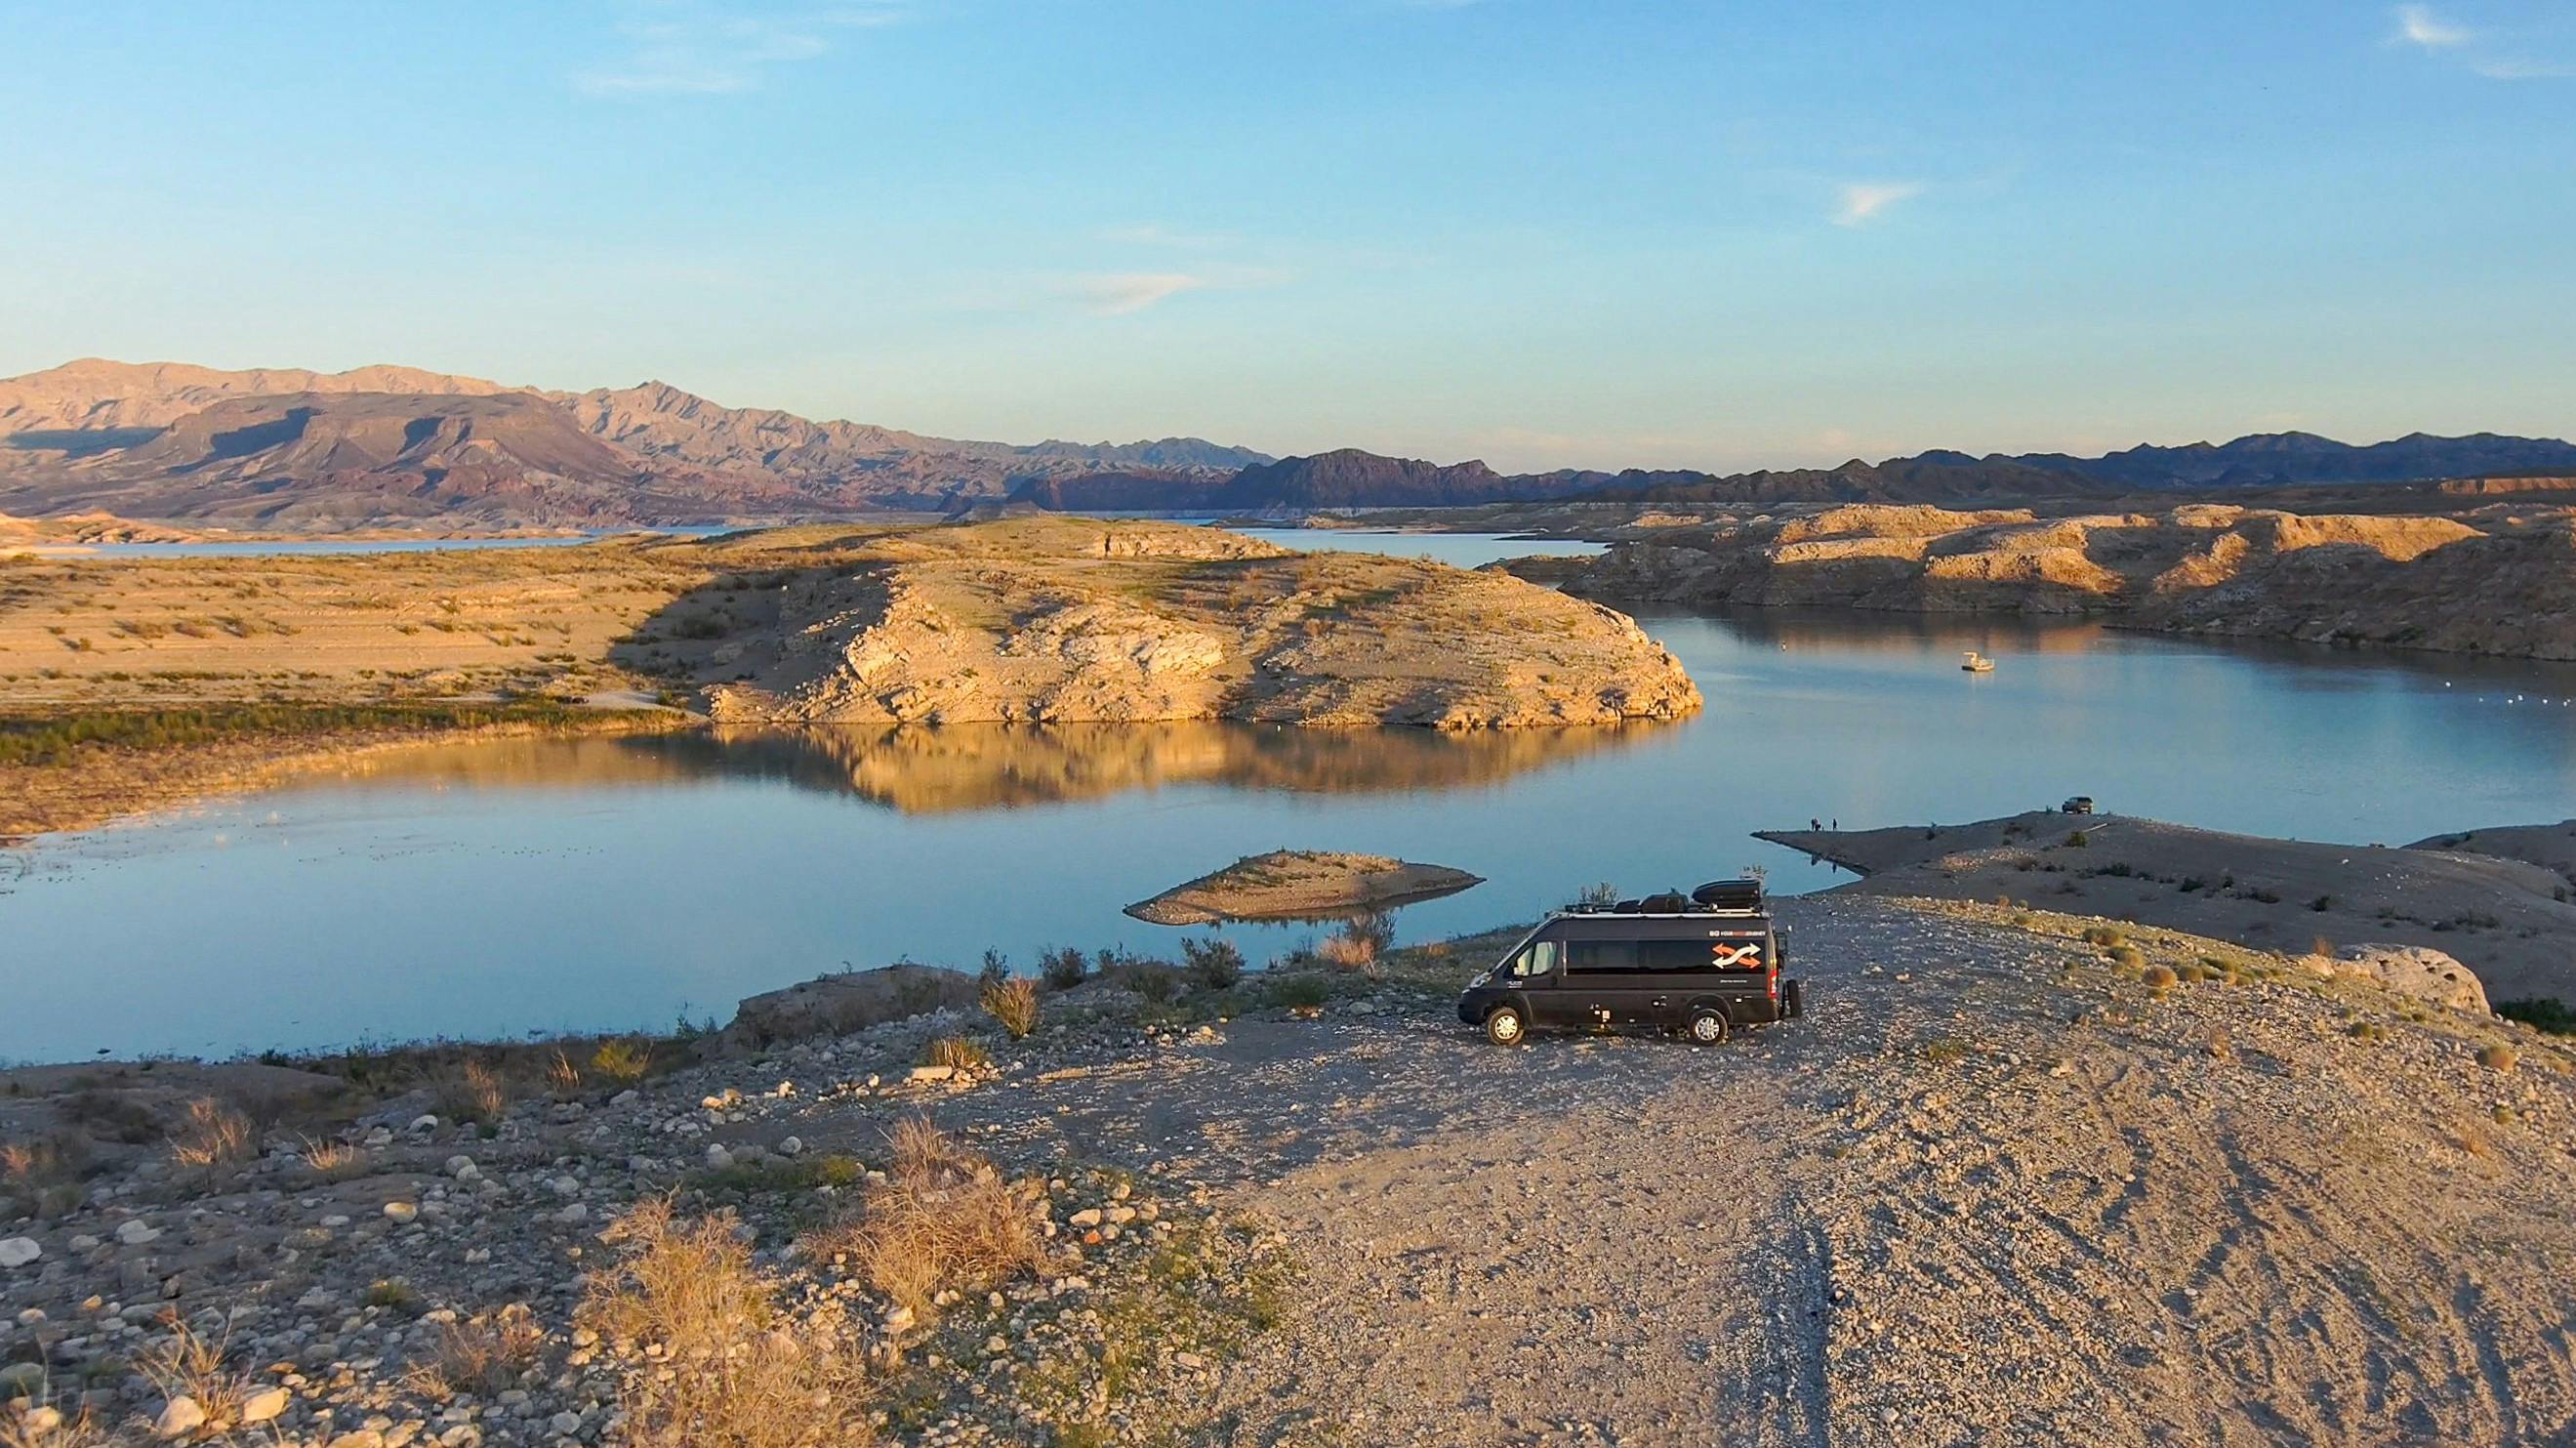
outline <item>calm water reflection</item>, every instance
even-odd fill
[[[96,1048],[213,1051],[439,1033],[491,1035],[544,1027],[658,1024],[835,966],[911,958],[969,965],[990,945],[1025,963],[1046,943],[1170,948],[1178,933],[1124,918],[1121,906],[1239,855],[1284,846],[1367,850],[1458,866],[1490,883],[1403,913],[1414,938],[1523,918],[1602,878],[1633,890],[1695,882],[1759,860],[1784,890],[1828,884],[1823,870],[1747,838],[1748,830],[1824,817],[1852,823],[1966,819],[2092,793],[2108,808],[2255,832],[2398,843],[2451,827],[2576,815],[2576,670],[2422,656],[2199,644],[2063,624],[1754,613],[1646,618],[1708,695],[1703,716],[1666,727],[1465,737],[1209,725],[736,734],[635,740],[523,741],[383,755],[348,773],[152,824],[55,842],[0,864],[1,1057],[76,1059]],[[1236,927],[1257,958],[1299,942],[1308,927]],[[1962,674],[1958,654],[1973,647],[2000,660],[1994,675]]]

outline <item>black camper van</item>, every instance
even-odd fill
[[[1554,912],[1463,993],[1458,1008],[1462,1022],[1480,1027],[1497,1044],[1519,1044],[1534,1030],[1648,1025],[1681,1032],[1697,1044],[1721,1043],[1736,1026],[1769,1023],[1797,1016],[1803,1007],[1799,982],[1782,978],[1781,940],[1757,880],[1729,880],[1704,885],[1686,897],[1676,893]]]

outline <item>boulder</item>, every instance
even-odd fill
[[[751,1049],[785,1041],[849,1034],[875,1025],[944,1008],[972,1008],[980,990],[976,977],[946,968],[905,963],[868,970],[834,974],[742,1000],[725,1034],[729,1044]]]
[[[2478,976],[2448,953],[2428,947],[2389,943],[2363,943],[2346,948],[2330,965],[2337,974],[2370,980],[2400,994],[2446,1007],[2484,1015],[2492,1010]]]

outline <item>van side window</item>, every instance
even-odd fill
[[[1557,969],[1561,947],[1558,942],[1551,940],[1536,941],[1514,958],[1510,972],[1515,977],[1527,978],[1548,975]]]
[[[1578,940],[1568,943],[1567,966],[1569,974],[1634,972],[1640,968],[1639,942],[1632,940]]]

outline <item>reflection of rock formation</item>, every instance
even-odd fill
[[[712,733],[620,739],[619,748],[700,770],[780,779],[803,788],[850,793],[906,813],[940,813],[1030,805],[1186,784],[1217,784],[1240,789],[1354,793],[1430,790],[1480,785],[1647,737],[1653,725],[1575,729],[1454,732],[1389,729],[1325,731],[1213,722],[1133,725],[727,728]]]

